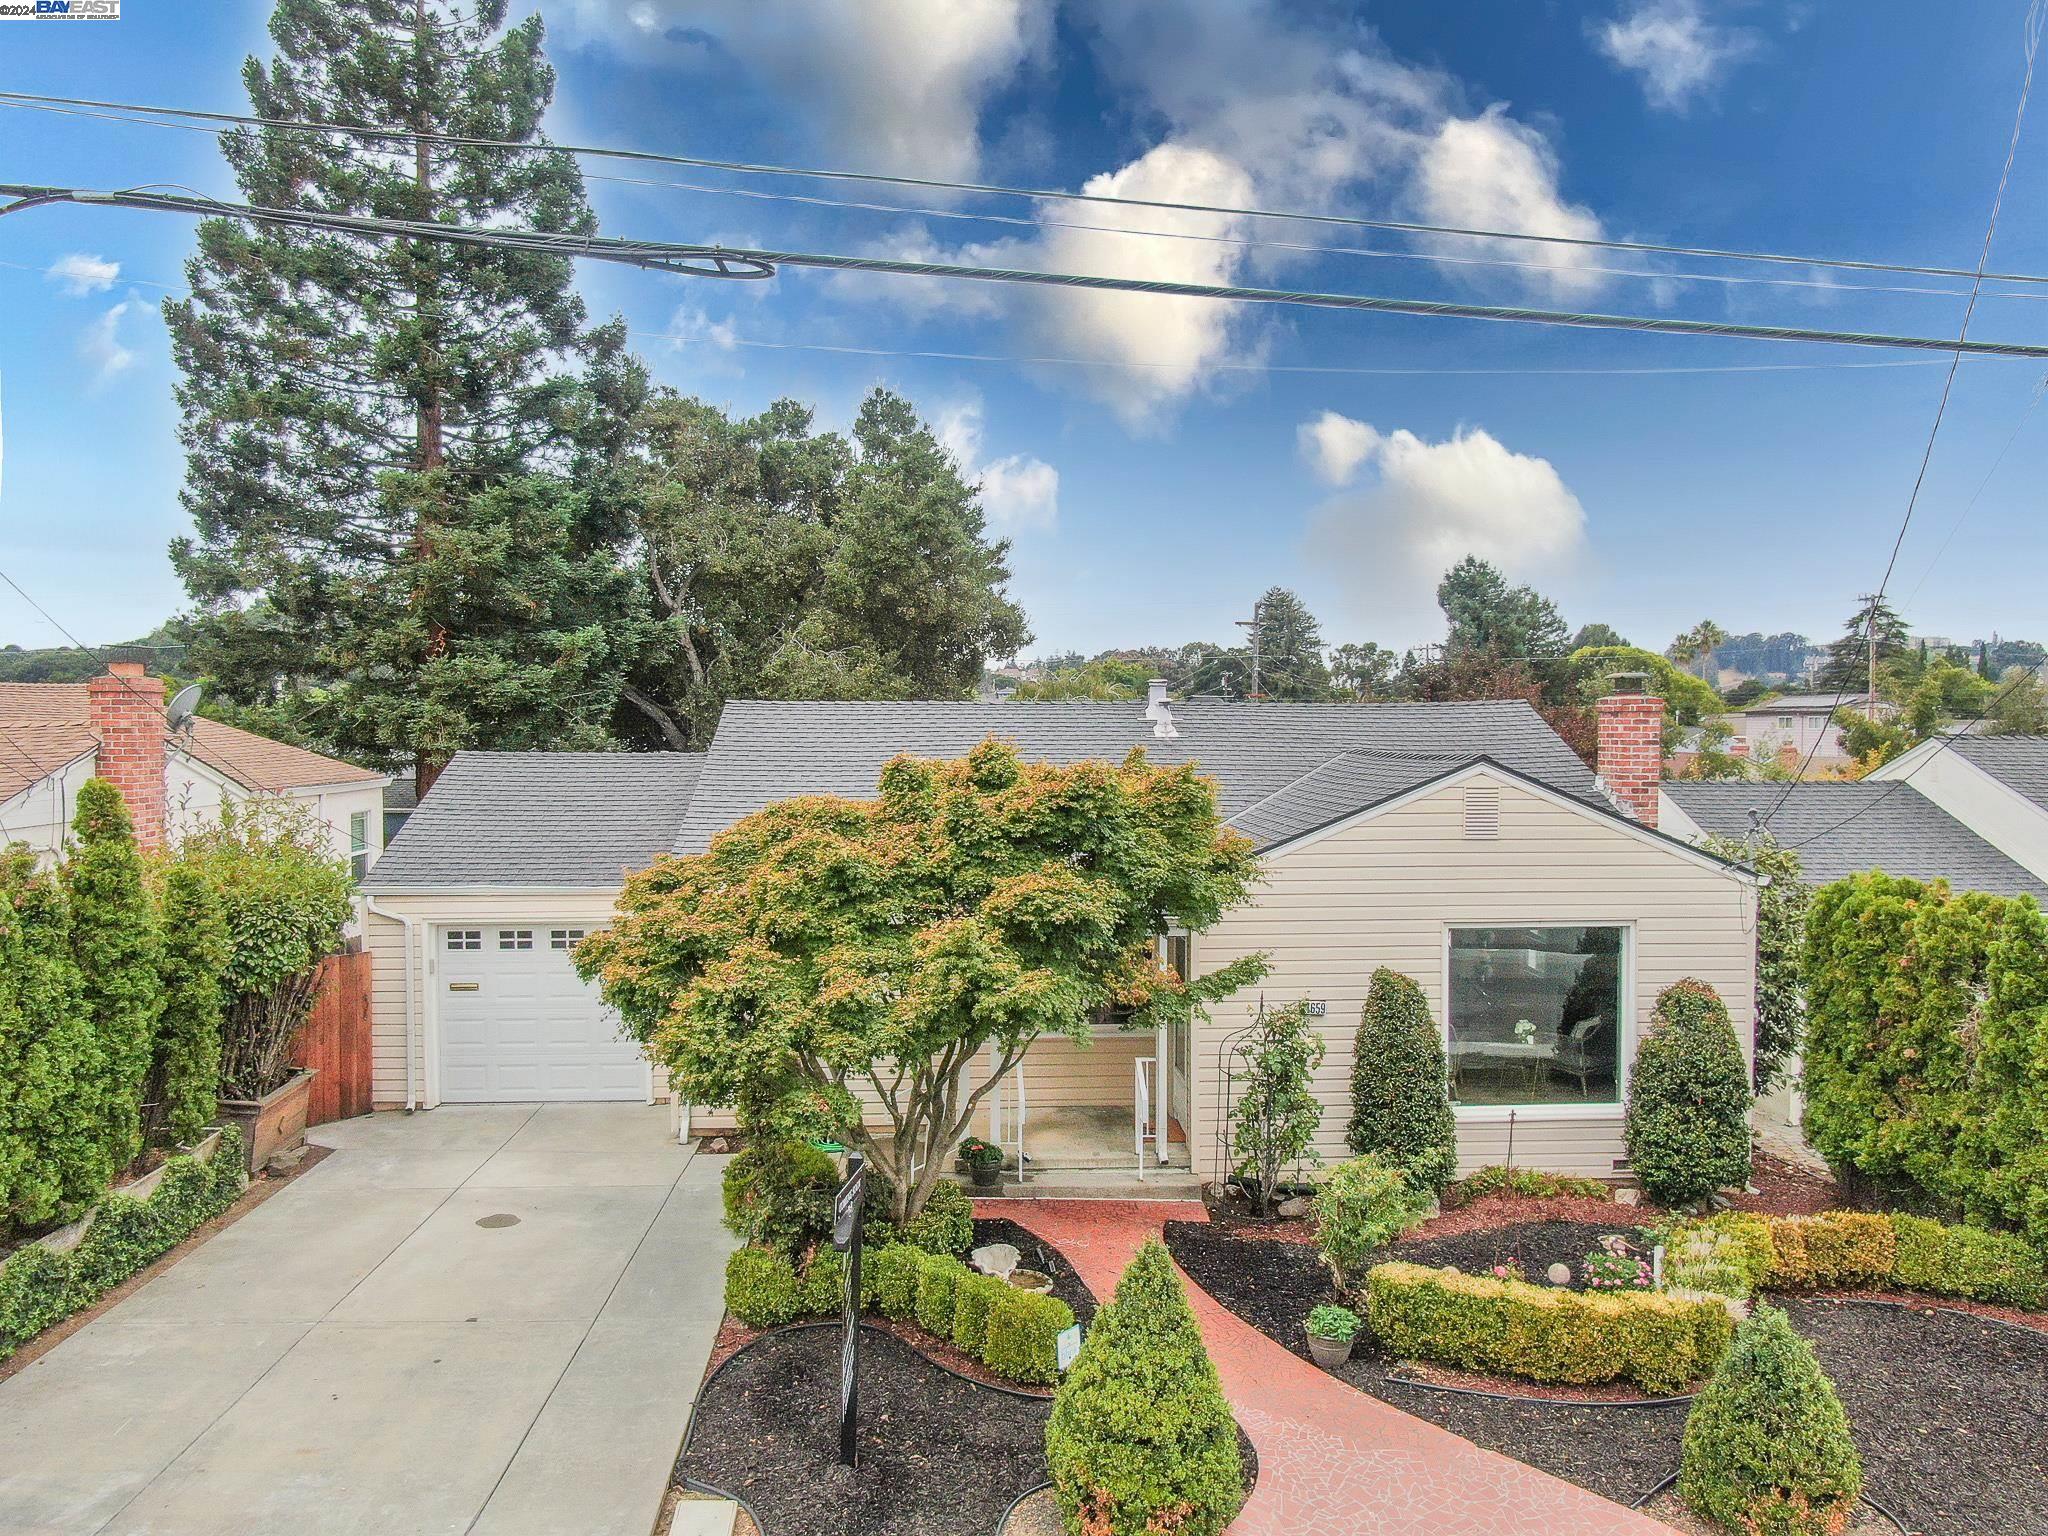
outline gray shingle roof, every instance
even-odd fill
[[[1120,760],[1135,746],[1159,764],[1191,762],[1218,782],[1221,810],[1265,846],[1483,755],[1601,810],[1610,809],[1590,770],[1525,702],[1339,705],[1185,701],[1171,705],[1178,738],[1158,740],[1140,702],[872,703],[737,701],[726,706],[697,789],[675,840],[676,852],[700,852],[718,831],[763,806],[797,794],[873,795],[881,768],[896,754],[957,758],[991,735],[1012,740],[1027,759],[1067,763],[1093,758]]]
[[[368,894],[463,887],[617,887],[626,872],[644,867],[672,844],[705,759],[703,753],[459,752],[373,867],[363,887]]]
[[[2026,893],[2048,902],[2048,887],[1907,783],[1867,781],[1800,783],[1771,818],[1770,831],[1781,844],[1798,846],[1807,880],[1820,885],[1869,868],[1918,879],[1946,878],[1954,888],[2006,895]],[[1663,785],[1664,792],[1705,832],[1740,838],[1749,830],[1751,808],[1770,813],[1785,786],[1758,782],[1671,782]]]
[[[1994,777],[2044,810],[2048,810],[2048,737],[2019,735],[1983,736],[1966,735],[1955,738],[1950,748],[1982,771]]]

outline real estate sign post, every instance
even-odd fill
[[[859,1311],[865,1172],[863,1155],[856,1153],[849,1156],[846,1176],[836,1193],[834,1211],[834,1244],[846,1255],[840,1395],[840,1462],[849,1467],[856,1464],[856,1427]]]

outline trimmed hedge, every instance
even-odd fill
[[[1733,1324],[1719,1299],[1694,1300],[1657,1292],[1584,1293],[1397,1262],[1377,1265],[1366,1276],[1366,1311],[1371,1330],[1396,1356],[1437,1361],[1544,1382],[1590,1384],[1626,1378],[1652,1393],[1673,1393],[1706,1374],[1729,1342]]]
[[[0,1267],[0,1359],[5,1359],[47,1327],[88,1306],[189,1237],[196,1228],[232,1206],[244,1188],[242,1141],[237,1128],[227,1127],[210,1162],[183,1155],[170,1159],[156,1188],[145,1200],[118,1193],[107,1196],[77,1247],[62,1254],[40,1244],[26,1245]]]
[[[953,1255],[929,1254],[907,1243],[888,1243],[863,1258],[862,1305],[894,1320],[908,1322],[980,1359],[995,1374],[1020,1383],[1048,1383],[1058,1380],[1056,1336],[1075,1322],[1071,1308],[1055,1297],[1022,1292],[993,1277],[981,1275]],[[758,1329],[778,1327],[803,1317],[837,1315],[843,1306],[844,1258],[836,1249],[821,1244],[800,1276],[794,1262],[777,1248],[742,1247],[728,1257],[724,1304],[741,1322]]]
[[[1177,1273],[1157,1239],[1146,1242],[1120,1279],[1114,1297],[1098,1314],[1080,1355],[1057,1394],[1046,1432],[1046,1459],[1067,1528],[1094,1536],[1215,1536],[1234,1518],[1245,1498],[1235,1424]]]
[[[1656,999],[1652,1028],[1639,1045],[1630,1078],[1624,1124],[1624,1140],[1633,1170],[1649,1197],[1666,1206],[1689,1204],[1726,1187],[1741,1187],[1750,1176],[1749,1072],[1726,1008],[1709,984],[1687,977],[1665,988]]]
[[[1842,1211],[1808,1217],[1772,1219],[1768,1227],[1774,1256],[1765,1286],[1780,1289],[1849,1288],[1879,1284],[1892,1277],[1898,1245],[1891,1221],[1880,1215]]]
[[[1448,1073],[1442,1040],[1420,986],[1407,976],[1382,966],[1373,972],[1355,1038],[1352,1077],[1353,1110],[1345,1139],[1353,1155],[1374,1154],[1407,1172],[1417,1186],[1436,1194],[1451,1182],[1457,1164],[1457,1128],[1448,1093]]]
[[[1677,1492],[1686,1506],[1730,1529],[1765,1536],[1841,1536],[1861,1495],[1861,1466],[1840,1401],[1806,1341],[1798,1336],[1781,1310],[1761,1306],[1743,1325],[1687,1416]]]
[[[2048,1302],[2048,1261],[2026,1241],[2013,1235],[1969,1227],[1950,1226],[1899,1212],[1889,1217],[1897,1245],[1892,1278],[1904,1287],[1929,1293],[2038,1309]]]

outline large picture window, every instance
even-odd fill
[[[1476,927],[1451,930],[1448,1005],[1450,1073],[1453,1099],[1461,1105],[1618,1104],[1625,929],[1618,927]]]

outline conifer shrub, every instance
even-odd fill
[[[158,898],[162,935],[160,978],[164,1002],[157,1030],[147,1098],[156,1105],[156,1126],[175,1143],[192,1144],[216,1116],[221,1052],[220,1030],[225,1003],[221,982],[230,955],[225,910],[201,871],[175,860],[162,866]]]
[[[157,1025],[164,1006],[160,932],[128,810],[118,789],[109,781],[93,777],[79,787],[73,824],[74,845],[60,869],[69,899],[71,947],[80,974],[85,1011],[98,1036],[104,1077],[101,1094],[102,1134],[114,1169],[126,1166],[142,1151],[142,1093],[154,1058]]]
[[[1058,1390],[1046,1434],[1048,1466],[1068,1529],[1109,1536],[1217,1536],[1237,1514],[1245,1495],[1236,1428],[1176,1270],[1160,1242],[1147,1241],[1121,1277],[1112,1300],[1098,1312],[1079,1356]]]
[[[1451,1182],[1457,1163],[1456,1122],[1449,1098],[1447,1066],[1442,1041],[1420,986],[1407,976],[1382,966],[1373,973],[1355,1039],[1351,1087],[1354,1105],[1345,1140],[1353,1154],[1372,1154],[1408,1173],[1416,1186],[1438,1195]]]
[[[729,1256],[725,1274],[724,1302],[729,1312],[751,1328],[769,1328],[784,1325],[797,1317],[802,1301],[798,1278],[790,1258],[778,1250],[756,1247],[740,1247]]]
[[[1412,1182],[1407,1174],[1373,1154],[1365,1154],[1338,1166],[1316,1192],[1312,1210],[1317,1246],[1341,1294],[1353,1294],[1374,1256],[1392,1240],[1431,1217],[1436,1203]]]
[[[1689,978],[1668,986],[1657,998],[1653,1026],[1639,1046],[1629,1085],[1624,1132],[1631,1166],[1651,1199],[1668,1206],[1690,1204],[1722,1188],[1746,1184],[1750,1172],[1749,1073],[1725,1007],[1709,984]]]
[[[1852,1517],[1861,1494],[1861,1467],[1842,1405],[1811,1350],[1780,1309],[1760,1305],[1743,1324],[1687,1416],[1677,1491],[1686,1506],[1732,1530],[1763,1536],[1840,1536]]]
[[[958,1256],[973,1247],[973,1222],[971,1198],[963,1187],[944,1179],[931,1192],[922,1211],[899,1229],[901,1239],[931,1253]]]
[[[976,1272],[971,1272],[956,1283],[951,1339],[955,1347],[979,1359],[986,1341],[986,1325],[990,1309],[996,1300],[1011,1288],[998,1278]]]
[[[1065,1302],[1048,1294],[1028,1292],[1006,1285],[1000,1294],[993,1295],[986,1316],[981,1360],[991,1371],[1012,1381],[1027,1384],[1051,1384],[1059,1379],[1056,1336],[1074,1323],[1073,1311]]]
[[[950,1340],[952,1336],[955,1302],[959,1281],[972,1272],[964,1262],[950,1255],[927,1255],[919,1267],[916,1296],[915,1317],[920,1327],[940,1340]]]

